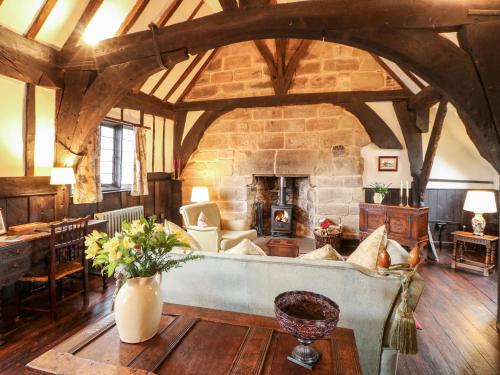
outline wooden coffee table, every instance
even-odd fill
[[[349,329],[337,328],[329,339],[315,341],[314,346],[323,356],[311,372],[287,360],[287,356],[298,341],[294,338],[280,331],[274,318],[170,304],[165,304],[159,332],[154,338],[139,344],[128,344],[120,342],[113,314],[85,328],[59,345],[45,353],[28,364],[25,369],[25,374],[58,374],[75,375],[118,374],[122,375],[179,374],[271,374],[275,375],[286,374],[362,374],[353,332]]]
[[[264,250],[268,256],[294,257],[299,257],[299,241],[294,239],[277,239],[273,238],[268,241],[267,242]]]

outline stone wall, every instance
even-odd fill
[[[353,115],[339,107],[328,104],[245,109],[237,109],[222,116],[208,128],[183,172],[183,200],[189,201],[192,186],[210,186],[211,200],[218,202],[224,218],[252,218],[253,195],[251,187],[255,182],[254,175],[297,175],[308,176],[308,182],[302,184],[303,192],[307,197],[309,218],[315,223],[323,216],[345,224],[348,234],[355,235],[358,230],[358,204],[362,199],[362,184],[363,160],[359,150],[371,141],[363,127]],[[306,57],[299,65],[290,93],[310,92],[395,89],[400,88],[368,53],[349,47],[331,43],[313,42]],[[252,41],[221,48],[204,73],[199,78],[186,100],[194,100],[274,94],[266,65]],[[290,41],[288,57],[292,54],[297,45],[297,41]],[[274,43],[267,42],[272,49]]]
[[[299,65],[289,92],[294,93],[321,92],[363,90],[376,90],[399,89],[398,85],[374,59],[369,53],[348,46],[325,42],[318,42],[314,41],[309,48],[308,52]],[[258,95],[274,95],[267,65],[252,42],[245,42],[224,47],[218,50],[217,54],[201,75],[185,100],[194,100],[239,97],[246,97]],[[297,41],[290,40],[287,58],[291,57],[297,46]],[[273,41],[266,41],[269,47],[273,52],[275,46]]]

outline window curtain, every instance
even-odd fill
[[[147,169],[146,152],[146,129],[144,128],[134,127],[135,141],[135,147],[134,170],[133,181],[131,193],[132,196],[148,195]]]
[[[88,141],[86,154],[81,160],[77,166],[75,174],[76,180],[73,192],[73,203],[78,204],[101,202],[103,199],[100,181],[100,133],[98,128]]]

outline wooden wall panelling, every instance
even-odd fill
[[[103,212],[115,210],[122,208],[121,205],[121,196],[120,192],[110,192],[108,193],[104,193],[103,196],[103,201],[98,203],[98,210],[99,212]]]
[[[6,223],[7,227],[15,225],[27,223],[29,219],[28,211],[28,197],[15,197],[7,199],[6,206]]]
[[[29,221],[32,222],[38,221],[45,222],[50,222],[56,220],[55,213],[55,195],[38,195],[29,197]]]
[[[141,203],[144,207],[144,213],[147,218],[155,213],[155,199],[154,195],[155,191],[155,182],[153,181],[148,181],[148,186],[149,194],[145,196],[141,196]]]
[[[179,180],[172,180],[171,182],[172,186],[171,193],[170,213],[171,221],[181,226],[182,219],[178,209],[182,206],[182,182]]]
[[[94,213],[98,212],[97,206],[98,207],[97,203],[81,204],[72,204],[72,202],[69,206],[69,212],[68,216],[71,217],[84,217],[91,214],[92,218]]]

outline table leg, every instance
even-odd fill
[[[486,251],[485,268],[484,267],[483,274],[485,276],[489,276],[489,269],[491,262],[491,244],[487,244],[485,245]]]
[[[456,268],[456,264],[457,248],[457,242],[455,239],[453,242],[452,259],[451,264],[451,268],[454,269]]]

